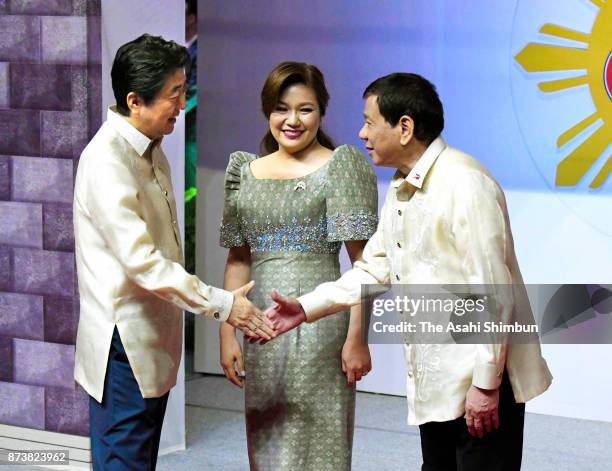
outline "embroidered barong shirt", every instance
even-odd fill
[[[399,171],[392,178],[381,213],[377,230],[365,247],[362,258],[337,281],[321,284],[312,292],[298,298],[306,313],[308,322],[313,322],[331,311],[359,303],[361,295],[361,285],[392,284],[421,285],[440,285],[444,284],[505,286],[497,294],[502,301],[501,319],[510,320],[518,310],[531,312],[515,254],[504,195],[498,184],[483,166],[470,156],[448,146],[441,136],[430,145],[407,176]],[[537,341],[526,344],[408,344],[404,346],[407,374],[408,423],[416,425],[436,421],[449,421],[463,415],[467,391],[472,384],[485,389],[498,388],[505,368],[508,373],[516,401],[525,402],[545,391],[551,383],[552,378]]]
[[[134,375],[144,398],[160,397],[175,385],[182,352],[182,309],[212,317],[220,321],[227,320],[233,301],[232,293],[206,285],[183,268],[181,243],[169,164],[157,140],[152,141],[111,108],[106,121],[84,150],[80,158],[76,177],[73,208],[76,260],[80,298],[80,316],[76,341],[75,379],[96,401],[102,401],[108,355],[115,326],[118,330]]]

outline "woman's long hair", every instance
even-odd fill
[[[268,75],[261,92],[261,105],[264,116],[268,119],[276,107],[284,91],[293,84],[303,84],[314,91],[317,98],[321,119],[325,114],[329,98],[329,94],[326,88],[323,75],[316,66],[302,62],[286,61],[277,65]],[[277,151],[279,147],[269,129],[260,143],[260,155],[266,155]],[[321,145],[332,150],[336,147],[331,138],[324,132],[320,125],[316,138]]]

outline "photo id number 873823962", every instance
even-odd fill
[[[56,449],[54,450],[0,450],[0,464],[31,465],[69,465],[69,450],[64,450]]]

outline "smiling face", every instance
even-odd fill
[[[377,101],[377,95],[368,95],[365,101],[364,108],[364,124],[359,132],[359,138],[363,140],[368,153],[372,159],[373,163],[378,166],[392,167],[399,168],[403,159],[402,132],[400,123],[394,126],[387,122],[380,112]]]
[[[295,84],[286,88],[282,94],[276,106],[269,117],[269,126],[272,135],[277,142],[280,149],[290,154],[294,154],[305,149],[315,142],[321,122],[321,117],[316,95],[312,89],[302,84]]]
[[[177,117],[185,107],[186,78],[183,68],[174,71],[166,80],[162,88],[148,105],[145,105],[140,98],[131,93],[128,97],[128,105],[130,109],[130,115],[129,119],[136,128],[148,137],[152,139],[158,139],[173,132]]]

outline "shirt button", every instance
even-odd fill
[[[167,196],[168,195],[168,191],[166,190],[164,190],[164,195]]]
[[[176,220],[173,220],[172,223],[174,225],[178,224],[177,223]]]
[[[398,211],[398,215],[402,216],[400,215],[402,215],[402,211],[398,209],[397,213]]]
[[[411,379],[413,375],[411,371],[408,371],[408,375]]]
[[[400,248],[401,248],[401,246],[400,242],[397,242],[397,247]]]
[[[215,312],[214,311],[213,316],[217,321],[220,317],[220,316],[219,312]]]
[[[399,281],[400,279],[399,275],[396,274],[396,280]]]

